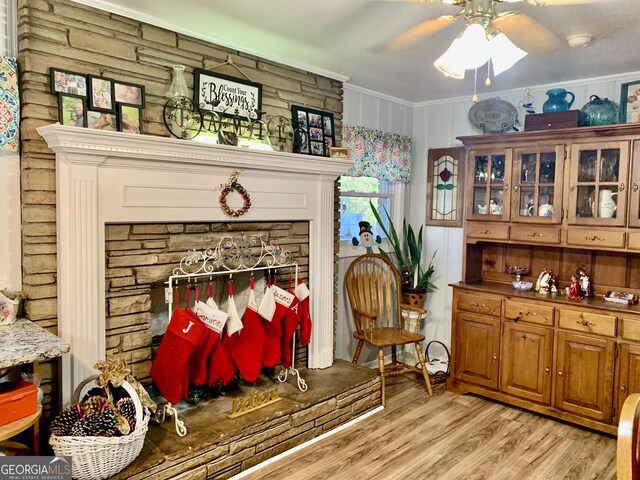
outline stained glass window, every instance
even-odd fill
[[[464,147],[455,148],[429,149],[427,201],[427,216],[426,223],[429,225],[462,226],[463,184],[463,168],[461,163],[464,153]]]

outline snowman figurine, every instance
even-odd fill
[[[359,246],[360,244],[366,248],[366,253],[374,253],[372,248],[374,243],[380,244],[382,240],[379,235],[374,236],[371,230],[371,224],[367,221],[361,221],[358,223],[360,231],[359,233],[360,241],[355,237],[352,238],[352,244],[355,246]]]

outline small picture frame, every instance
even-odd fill
[[[139,134],[142,132],[142,111],[140,107],[133,105],[118,104],[118,131],[126,133]]]
[[[86,97],[60,93],[59,96],[59,121],[61,125],[80,127],[86,127]]]
[[[292,120],[294,131],[294,153],[301,153],[329,157],[331,148],[335,146],[335,141],[334,118],[333,113],[322,111],[295,105],[291,107],[292,113]]]
[[[620,114],[620,123],[636,123],[640,122],[640,80],[626,83],[621,85]]]
[[[145,104],[144,95],[144,86],[140,85],[117,81],[114,81],[114,97],[116,103],[135,105],[144,108]]]
[[[89,76],[89,96],[88,107],[90,110],[115,113],[114,84],[113,80],[102,77]]]
[[[350,154],[349,149],[348,147],[330,147],[329,152],[330,150],[330,157],[333,158],[341,158],[346,159],[350,158]]]
[[[112,113],[106,112],[96,111],[89,109],[87,112],[87,127],[90,129],[102,130],[107,131],[117,131],[117,122],[116,115]]]
[[[87,95],[87,76],[82,74],[51,67],[50,70],[51,92],[54,94],[68,94],[86,97]]]

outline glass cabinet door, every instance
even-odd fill
[[[571,168],[569,206],[569,224],[624,226],[626,221],[627,184],[626,184],[629,165],[629,143],[619,142],[574,145],[571,154]]]
[[[509,181],[511,169],[511,152],[508,148],[505,152],[489,152],[473,151],[469,152],[468,176],[473,179],[470,193],[468,191],[467,206],[468,218],[478,220],[488,220],[509,221]]]
[[[564,146],[552,146],[548,147],[522,148],[515,150],[514,157],[513,180],[513,188],[511,216],[512,221],[535,223],[560,223],[562,218],[561,206],[562,202],[562,179],[564,152]]]
[[[640,140],[634,141],[632,169],[631,176],[631,190],[630,194],[629,216],[628,221],[630,227],[640,227]]]

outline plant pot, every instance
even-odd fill
[[[402,303],[408,305],[423,308],[425,301],[427,292],[427,288],[417,288],[401,287],[402,297]]]

